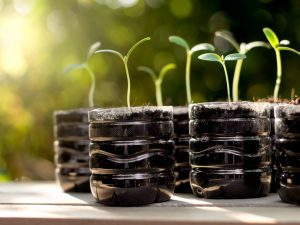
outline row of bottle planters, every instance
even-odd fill
[[[91,191],[98,202],[110,205],[138,205],[166,201],[170,199],[174,192],[193,192],[196,196],[208,198],[248,198],[264,196],[277,189],[282,201],[300,203],[300,105],[244,102],[232,103],[212,102],[191,105],[187,107],[150,107],[152,106],[125,108],[97,109],[92,110],[84,109],[61,111],[55,112],[55,149],[56,173],[57,179],[64,191]]]

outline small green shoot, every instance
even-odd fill
[[[137,47],[144,42],[149,41],[150,39],[150,37],[146,37],[139,41],[130,48],[126,55],[122,55],[120,52],[113,50],[109,49],[99,50],[95,52],[95,54],[100,53],[111,53],[116,55],[121,58],[122,62],[124,63],[125,71],[127,79],[127,106],[130,110],[131,105],[130,102],[130,97],[131,85],[130,76],[128,68],[128,61],[130,56],[136,47]]]
[[[291,101],[292,102],[295,100],[296,96],[295,88],[292,88],[291,91],[291,99],[290,97]]]
[[[299,52],[292,48],[286,46],[290,44],[291,43],[287,40],[284,40],[280,41],[275,33],[272,29],[266,27],[266,28],[263,29],[263,31],[267,39],[274,50],[276,55],[277,69],[277,77],[276,81],[273,95],[274,101],[277,101],[279,93],[280,84],[281,84],[282,71],[282,67],[280,51],[283,50],[285,50],[293,52],[299,55],[300,55],[300,52]]]
[[[246,58],[246,55],[238,53],[236,53],[230,54],[224,57],[222,54],[221,56],[215,53],[207,53],[200,55],[198,58],[201,60],[217,62],[219,62],[222,66],[224,70],[227,87],[228,102],[230,103],[231,102],[230,91],[230,86],[229,81],[228,74],[225,63],[227,61],[232,61],[244,59]]]
[[[259,47],[263,47],[270,48],[270,46],[268,43],[261,41],[256,41],[248,43],[241,42],[243,43],[239,44],[238,43],[235,38],[231,36],[229,31],[223,30],[221,31],[217,31],[215,34],[216,37],[219,37],[225,40],[231,44],[235,49],[238,53],[246,55],[248,51],[249,51],[254,48]],[[232,87],[232,93],[233,101],[235,102],[239,100],[239,92],[238,94],[239,87],[239,83],[241,70],[243,62],[243,59],[239,59],[241,60],[237,60],[234,73]]]
[[[158,77],[157,75],[151,68],[144,66],[140,66],[139,65],[138,70],[146,73],[150,75],[152,79],[155,86],[157,107],[158,106],[163,106],[162,95],[161,86],[164,78],[168,71],[172,70],[176,68],[176,66],[174,63],[170,63],[166,65],[160,70]]]
[[[88,73],[90,76],[91,80],[91,84],[88,97],[89,107],[92,108],[94,107],[94,101],[95,83],[95,75],[91,69],[88,63],[89,60],[96,50],[100,47],[101,43],[99,42],[95,42],[97,43],[92,44],[89,49],[86,57],[84,62],[82,63],[76,64],[72,64],[65,68],[63,72],[63,74],[66,74],[71,72],[75,70],[81,69],[85,69]]]
[[[189,46],[187,42],[182,38],[178,36],[170,36],[169,39],[170,42],[178,45],[186,49],[186,67],[185,74],[186,84],[186,88],[187,100],[188,104],[191,104],[192,102],[191,92],[190,81],[190,75],[191,61],[193,53],[200,51],[213,51],[215,50],[214,46],[208,43],[201,43],[196,45],[191,48]]]

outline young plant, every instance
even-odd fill
[[[128,68],[128,61],[130,56],[136,47],[137,47],[144,42],[150,40],[150,37],[147,37],[139,41],[130,48],[126,55],[123,55],[119,52],[114,50],[109,49],[99,50],[95,52],[95,54],[100,53],[111,53],[116,55],[121,58],[122,62],[124,63],[125,71],[127,79],[127,107],[130,108],[131,106],[130,101],[130,97],[131,85],[130,76]]]
[[[222,54],[220,57],[220,55],[213,53],[205,53],[207,54],[203,54],[198,57],[199,59],[207,61],[212,61],[219,62],[222,66],[224,70],[227,87],[228,102],[230,103],[231,102],[230,91],[230,86],[229,81],[228,74],[225,63],[227,61],[232,61],[244,59],[246,58],[246,55],[238,53],[230,54],[224,57]]]
[[[274,31],[269,28],[264,28],[263,31],[267,39],[274,50],[276,55],[277,69],[277,77],[276,81],[273,95],[274,101],[277,101],[279,92],[280,84],[281,84],[282,70],[281,57],[280,52],[281,50],[285,50],[293,52],[299,55],[300,55],[300,52],[299,52],[292,48],[286,46],[290,44],[291,43],[287,40],[285,40],[279,41],[279,40],[277,36],[274,32]]]
[[[295,88],[292,88],[291,91],[291,99],[290,97],[291,101],[292,102],[297,98],[295,90]]]
[[[83,69],[87,71],[91,79],[91,84],[88,97],[89,107],[92,108],[94,107],[94,101],[95,83],[95,75],[91,69],[88,63],[91,57],[100,46],[102,44],[99,42],[95,42],[97,43],[92,44],[89,49],[86,57],[84,62],[82,63],[76,64],[72,64],[68,66],[68,67],[64,69],[63,74],[66,74],[79,69]]]
[[[270,46],[268,43],[261,41],[256,41],[248,43],[243,42],[239,44],[238,43],[230,34],[229,32],[224,30],[225,31],[217,31],[215,34],[216,37],[219,37],[225,40],[231,44],[235,49],[238,53],[246,55],[251,49],[258,47],[263,47],[270,48]],[[237,61],[234,72],[232,87],[232,93],[233,101],[235,101],[235,102],[239,100],[239,93],[238,95],[239,85],[240,75],[243,62],[243,59],[239,59],[241,60],[237,60]]]
[[[201,43],[196,45],[191,48],[189,46],[187,42],[182,38],[178,36],[170,36],[169,39],[170,42],[178,45],[182,47],[186,50],[186,68],[185,72],[186,88],[187,100],[188,104],[191,104],[192,102],[191,94],[190,81],[190,73],[191,61],[193,53],[200,51],[213,51],[215,50],[214,46],[208,43]]]
[[[150,75],[152,79],[155,86],[156,96],[156,101],[158,106],[163,106],[162,95],[161,86],[164,78],[168,71],[176,68],[176,65],[172,63],[165,65],[160,71],[158,77],[157,75],[153,70],[148,67],[144,66],[140,66],[139,65],[138,70],[146,73]]]

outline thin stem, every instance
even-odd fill
[[[281,82],[282,72],[281,58],[280,54],[280,50],[276,49],[275,50],[276,55],[277,69],[277,77],[275,85],[273,97],[275,102],[278,98],[279,90]]]
[[[127,57],[124,57],[123,61],[124,63],[126,73],[127,81],[127,106],[130,110],[131,105],[130,102],[130,97],[131,83],[129,73],[127,61]]]
[[[241,70],[243,62],[243,60],[238,60],[236,64],[234,74],[232,88],[232,93],[233,101],[236,102],[239,100],[239,83]]]
[[[236,40],[230,35],[229,36],[228,32],[220,31],[218,31],[214,34],[218,37],[222,38],[231,44],[236,50],[238,52],[240,51],[240,47]]]
[[[159,79],[155,81],[156,97],[157,106],[163,106],[162,96],[161,85],[162,84],[161,79],[160,81]]]
[[[291,101],[294,101],[295,99],[295,88],[292,88],[291,91]]]
[[[139,41],[131,47],[127,54],[126,53],[127,58],[129,58],[134,49],[144,42],[148,41],[152,38],[149,37],[145,37],[147,38],[143,38],[143,39]]]
[[[233,101],[236,102],[239,100],[239,83],[241,70],[243,63],[243,59],[239,60],[237,60],[234,73],[233,80],[232,89],[232,93]],[[242,54],[246,54],[247,52],[247,45],[245,43],[241,43],[239,50],[239,53]]]
[[[93,72],[87,64],[85,67],[89,74],[91,79],[91,85],[90,87],[88,101],[89,99],[89,106],[90,108],[94,108],[94,100],[95,84],[95,76]]]
[[[228,73],[226,67],[225,62],[222,62],[223,70],[224,68],[225,76],[226,80],[227,88],[228,102],[231,103],[230,90],[230,86],[229,82]]]
[[[187,49],[187,53],[186,68],[186,88],[187,100],[188,104],[191,104],[192,102],[191,94],[190,79],[190,73],[191,61],[192,55]]]
[[[279,50],[284,50],[294,52],[296,54],[300,55],[300,51],[299,53],[297,50],[284,46],[280,46],[276,48]]]
[[[102,49],[104,50],[99,50],[95,52],[95,54],[102,53],[111,53],[116,55],[122,59],[122,61],[124,56],[120,53],[114,50],[106,49]]]

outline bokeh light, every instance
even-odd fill
[[[229,29],[239,42],[249,42],[265,39],[261,28],[268,26],[275,30],[281,39],[289,39],[293,48],[300,50],[300,0],[248,0],[216,1],[202,0],[75,0],[53,1],[23,0],[0,0],[0,181],[10,179],[53,179],[53,110],[88,107],[89,74],[82,70],[62,75],[63,69],[69,64],[82,62],[89,46],[98,40],[102,43],[101,48],[115,49],[125,54],[134,43],[144,37],[151,36],[152,40],[135,51],[129,62],[129,68],[132,78],[132,105],[155,104],[154,88],[148,77],[137,71],[139,64],[151,67],[158,72],[166,63],[177,63],[177,69],[163,81],[164,104],[179,105],[186,105],[184,77],[185,65],[185,50],[168,42],[168,35],[179,35],[186,39],[191,46],[201,42],[215,43],[218,53],[226,54],[235,51],[232,47],[214,37],[214,32],[221,29]],[[95,103],[97,107],[106,107],[125,106],[126,98],[126,78],[122,63],[117,56],[106,54],[92,56],[89,63],[96,76],[96,86]],[[271,96],[275,82],[276,72],[274,51],[265,49],[258,49],[250,52],[243,66],[240,83],[240,95],[243,100],[249,100]],[[192,60],[191,77],[193,98],[195,102],[224,100],[226,96],[225,78],[219,65],[199,61],[196,54]],[[292,87],[299,93],[300,78],[298,74],[299,56],[283,52],[283,79],[280,91],[281,97],[288,98]],[[228,63],[231,80],[235,63]]]

